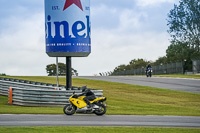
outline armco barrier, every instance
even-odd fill
[[[6,78],[0,77],[0,95],[8,96],[8,88],[11,87],[25,88],[28,89],[40,89],[55,90],[55,88],[58,89],[62,90],[66,87],[63,85],[59,85],[59,86],[58,88],[56,84],[54,84],[44,83],[31,81],[25,80],[14,79],[10,78]],[[78,87],[72,87],[72,90],[74,90],[78,89]]]
[[[40,107],[49,106],[63,106],[67,104],[70,96],[75,92],[77,94],[81,94],[81,90],[69,90],[65,91],[59,90],[48,90],[30,89],[18,88],[14,87],[9,89],[9,104],[19,105],[24,106],[42,106]],[[92,90],[95,94],[97,96],[102,96],[102,90]]]
[[[72,87],[72,90],[66,90],[62,88],[64,87],[57,87],[53,85],[48,85],[48,86],[44,83],[37,83],[41,85],[38,85],[32,84],[13,81],[14,80],[6,79],[6,80],[1,78],[0,81],[0,95],[8,96],[9,98],[9,104],[11,104],[23,106],[36,106],[40,107],[49,106],[63,106],[68,103],[68,100],[71,95],[72,95],[74,91],[76,94],[80,94],[81,92],[80,88],[76,87]],[[103,91],[101,90],[92,90],[95,94],[97,96],[101,96],[103,95]]]
[[[55,86],[57,85],[52,84],[48,84],[37,82],[30,81],[24,80],[14,79],[10,78],[6,78],[0,77],[0,95],[8,96],[8,88],[11,87],[16,87],[30,89],[46,89],[50,90],[48,89],[52,90],[58,87]],[[59,88],[64,88],[64,86],[59,86]]]
[[[0,95],[8,96],[6,95],[8,95],[8,91],[9,87],[16,87],[20,88],[33,89],[40,89],[49,90],[53,90],[58,87],[54,86],[56,87],[51,86],[39,85],[30,84],[17,82],[8,81],[0,80]]]

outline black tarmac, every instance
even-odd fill
[[[62,115],[39,115],[23,114],[19,115],[11,114],[1,114],[0,117],[0,126],[126,126],[153,127],[181,127],[196,128],[200,128],[200,117],[184,116],[157,116],[145,115],[147,116],[141,115],[106,115],[102,116],[90,115],[78,115],[76,114],[72,116]]]

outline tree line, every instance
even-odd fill
[[[8,76],[4,73],[0,73],[0,76]]]
[[[151,61],[148,61],[144,59],[134,59],[130,61],[128,65],[123,64],[116,67],[115,68],[113,72],[116,72],[126,70],[135,69],[143,67],[145,67],[150,63],[153,65],[158,65],[176,62],[184,62],[184,70],[192,71],[192,60],[195,59],[199,59],[200,61],[200,1],[198,0],[180,0],[178,4],[174,4],[174,8],[169,11],[167,18],[167,23],[168,29],[167,31],[170,35],[170,47],[169,45],[166,51],[166,55],[162,57],[159,57],[155,62]]]
[[[49,76],[56,76],[56,64],[50,64],[46,66],[46,71],[48,75]],[[58,63],[58,76],[66,76],[66,64],[62,63]],[[76,70],[72,68],[72,75],[77,76],[78,76],[78,74],[77,70]]]

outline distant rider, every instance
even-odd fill
[[[89,102],[95,99],[96,97],[94,93],[89,89],[88,90],[87,86],[83,86],[82,89],[82,94],[78,95],[81,96],[86,96],[83,100],[87,103],[87,107],[90,108],[92,108],[92,104]]]
[[[148,70],[153,68],[150,66],[152,65],[148,64],[146,70],[146,75],[148,71]]]

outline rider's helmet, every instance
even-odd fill
[[[148,67],[152,67],[151,66],[150,62],[147,67],[150,68]]]
[[[82,92],[84,92],[87,88],[87,86],[83,86],[82,88]]]

